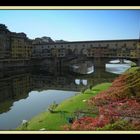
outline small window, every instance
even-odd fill
[[[126,48],[126,43],[124,45]]]

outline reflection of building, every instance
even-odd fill
[[[31,75],[28,73],[24,74],[20,74],[15,76],[11,76],[6,78],[1,78],[0,81],[0,113],[5,112],[9,110],[13,103],[14,102],[20,99],[26,98],[27,97],[29,92],[30,92],[32,88],[32,84]]]
[[[27,94],[30,90],[32,86],[31,85],[32,82],[30,74],[22,74],[24,75],[19,75],[19,77],[17,77],[13,79],[12,78],[12,83],[13,91],[15,96],[22,94]]]
[[[5,77],[5,75],[2,76],[0,80],[0,113],[2,113],[8,111],[15,101],[22,99],[27,98],[30,91],[35,90],[39,91],[46,90],[57,90],[76,91],[81,91],[81,89],[85,89],[86,88],[90,85],[95,85],[99,83],[106,82],[113,80],[116,76],[115,74],[112,74],[105,72],[100,71],[95,74],[94,73],[91,75],[82,75],[84,76],[78,75],[74,75],[67,73],[60,75],[53,75],[49,74],[49,76],[45,71],[45,73],[38,71],[28,72],[24,71],[19,71],[19,72],[17,75],[17,70],[15,73],[11,72],[11,75],[9,72],[9,76]],[[75,83],[76,79],[83,82],[79,84]]]

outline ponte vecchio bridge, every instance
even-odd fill
[[[88,60],[92,61],[95,68],[100,67],[105,67],[105,64],[112,60],[114,60],[118,59],[122,61],[125,59],[130,60],[136,63],[137,66],[140,66],[140,40],[136,39],[127,39],[125,40],[110,40],[90,41],[85,41],[69,42],[65,42],[45,43],[34,43],[34,46],[32,58],[32,63],[44,66],[46,65],[57,66],[67,66],[78,63]]]

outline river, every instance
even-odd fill
[[[106,68],[105,70],[99,69],[99,70],[95,72],[93,68],[87,69],[92,71],[87,71],[87,74],[66,72],[52,72],[42,71],[34,69],[17,69],[13,71],[1,71],[0,74],[0,130],[13,130],[22,123],[22,120],[28,120],[30,119],[36,115],[42,112],[47,111],[48,106],[54,102],[54,101],[59,104],[61,102],[67,99],[80,93],[80,91],[87,88],[91,85],[95,85],[104,82],[112,82],[114,78],[115,78],[129,68],[131,66],[128,64],[106,64]]]

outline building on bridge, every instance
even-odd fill
[[[127,40],[110,40],[92,41],[86,41],[68,42],[62,42],[44,43],[38,43],[34,44],[34,48],[33,55],[35,57],[41,56],[39,57],[54,57],[52,56],[61,57],[66,57],[69,55],[84,55],[88,57],[110,57],[131,58],[135,58],[139,57],[139,52],[140,52],[137,39],[133,39]]]
[[[134,62],[138,65],[140,66],[140,44],[138,39],[127,39],[123,40],[108,40],[88,41],[83,41],[67,42],[63,42],[43,43],[45,42],[40,43],[36,43],[34,44],[32,58],[40,59],[44,59],[44,61],[42,64],[42,66],[46,64],[46,65],[50,63],[56,65],[60,65],[56,67],[61,67],[60,64],[64,67],[70,66],[73,62],[79,64],[77,63],[83,62],[84,58],[86,61],[87,59],[93,62],[94,67],[98,68],[99,67],[105,68],[105,64],[112,60],[119,59],[122,61],[125,59],[130,60]],[[53,62],[48,62],[48,61],[52,61]]]

